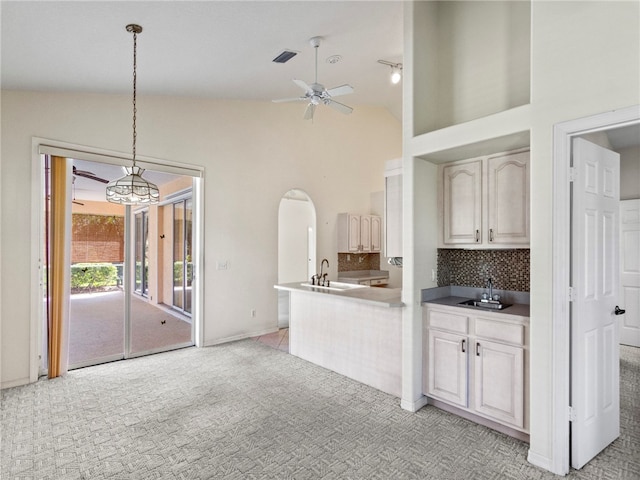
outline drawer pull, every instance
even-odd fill
[[[461,341],[461,349],[462,353],[465,353],[466,351],[465,347],[466,341],[467,340],[463,339]]]
[[[479,230],[476,230],[476,237],[475,239],[476,243],[479,243],[480,239],[480,234]]]
[[[476,356],[480,356],[480,344],[478,341],[476,344]]]
[[[494,241],[494,238],[493,229],[490,229],[489,241],[492,242]]]

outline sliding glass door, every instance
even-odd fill
[[[193,273],[192,250],[192,233],[193,203],[191,198],[187,198],[173,204],[173,263],[174,267],[173,284],[173,307],[178,310],[190,315],[192,311],[192,289]]]
[[[135,286],[134,291],[138,294],[147,297],[148,293],[148,283],[149,279],[148,274],[148,257],[149,253],[148,232],[149,227],[148,214],[147,210],[135,214],[135,237],[134,241],[135,249]]]

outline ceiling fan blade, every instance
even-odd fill
[[[80,201],[72,200],[72,203],[75,204],[82,206],[84,206],[84,203],[78,202]]]
[[[327,94],[332,97],[350,94],[354,92],[354,88],[350,85],[346,84],[341,86],[336,87],[326,90]]]
[[[316,105],[312,103],[309,103],[305,111],[303,119],[307,120],[312,120],[315,111]]]
[[[294,83],[304,90],[306,93],[311,95],[315,92],[313,90],[308,84],[301,80],[296,79],[292,79]]]
[[[106,184],[110,183],[109,182],[108,180],[98,177],[94,175],[87,174],[81,171],[77,171],[76,170],[75,175],[85,178],[100,182]]]
[[[344,114],[350,114],[353,110],[353,108],[343,104],[330,99],[326,99],[328,100],[325,100],[325,104]]]
[[[289,102],[294,101],[307,100],[307,98],[303,96],[304,97],[295,97],[279,99],[272,100],[273,103],[278,103]]]

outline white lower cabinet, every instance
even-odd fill
[[[490,420],[520,431],[528,432],[525,395],[528,383],[526,373],[528,318],[500,313],[486,312],[477,313],[471,309],[426,304],[424,310],[424,344],[423,387],[425,395]]]
[[[428,393],[441,399],[462,407],[468,407],[468,380],[467,353],[468,337],[436,330],[429,330],[428,335],[429,345],[428,349],[429,355]]]

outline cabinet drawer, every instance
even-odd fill
[[[374,279],[370,280],[370,286],[382,285],[386,285],[388,284],[388,280],[386,279]]]
[[[476,318],[475,323],[475,332],[476,336],[492,340],[519,345],[524,345],[524,326],[519,324],[510,323],[481,318]]]
[[[448,312],[430,309],[428,312],[428,327],[458,333],[466,334],[468,331],[468,317],[465,315],[459,315]]]

